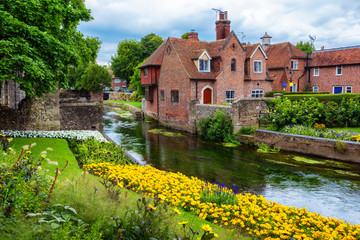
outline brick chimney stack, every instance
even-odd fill
[[[216,40],[225,39],[230,33],[230,25],[231,21],[227,19],[227,11],[220,11],[219,14],[219,18],[216,22]]]
[[[198,37],[198,33],[194,31],[196,30],[192,29],[191,32],[188,33],[188,40],[193,41],[199,41]]]
[[[321,50],[324,50],[324,46],[323,47],[322,45]]]

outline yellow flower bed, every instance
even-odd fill
[[[111,181],[117,181],[120,187],[124,186],[130,189],[150,197],[161,195],[161,198],[177,206],[189,211],[193,211],[200,217],[223,226],[234,228],[241,228],[250,234],[256,235],[266,239],[302,239],[360,239],[360,225],[352,225],[341,220],[333,218],[327,218],[315,213],[309,212],[305,208],[301,209],[293,207],[289,207],[280,205],[275,202],[268,202],[263,196],[259,196],[248,193],[240,194],[236,194],[238,204],[226,205],[200,201],[203,191],[207,191],[218,190],[218,186],[214,184],[210,184],[194,177],[188,177],[183,174],[163,171],[150,166],[126,165],[113,165],[109,163],[94,164],[86,165],[83,168],[97,175]],[[222,189],[221,190],[233,195],[231,189]]]

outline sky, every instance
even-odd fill
[[[266,31],[272,38],[270,43],[292,42],[294,45],[300,41],[306,42],[310,40],[309,35],[316,37],[314,42],[315,48],[320,49],[323,45],[326,49],[333,48],[360,45],[360,0],[354,0],[232,0],[130,0],[85,0],[86,7],[91,10],[94,20],[80,23],[78,30],[87,36],[98,37],[102,43],[97,62],[101,65],[107,65],[116,53],[118,43],[124,40],[139,40],[144,36],[150,33],[154,33],[164,39],[171,37],[176,37],[180,38],[183,33],[189,32],[193,29],[198,32],[200,41],[216,41],[215,29],[216,13],[213,8],[228,12],[228,18],[231,22],[231,28],[238,36],[240,41],[253,44],[259,42]]]

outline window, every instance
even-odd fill
[[[319,92],[319,90],[318,86],[313,86],[313,92]]]
[[[177,90],[171,90],[171,103],[179,103],[179,91]]]
[[[298,68],[298,61],[296,60],[292,60],[291,63],[291,70],[297,70]]]
[[[148,101],[153,101],[153,89],[150,88],[152,87],[146,86],[145,89],[145,99]]]
[[[199,59],[199,72],[210,72],[210,60],[206,59]]]
[[[148,75],[148,68],[144,68],[144,77],[147,77]]]
[[[293,83],[292,85],[294,86],[290,86],[290,92],[297,92],[297,84]]]
[[[336,94],[343,93],[343,87],[341,86],[333,86],[333,93]]]
[[[121,88],[117,86],[116,88],[115,86],[115,91],[119,91],[120,89]]]
[[[255,89],[251,91],[251,97],[257,98],[262,97],[264,96],[264,92],[263,89]]]
[[[336,75],[342,75],[342,66],[337,66],[336,69]]]
[[[127,81],[128,80],[123,80],[123,83],[126,83]]]
[[[262,73],[262,61],[255,60],[254,63],[254,73]]]
[[[236,71],[236,61],[237,60],[233,59],[231,61],[231,71]]]
[[[120,79],[114,79],[114,83],[120,83]]]
[[[319,67],[315,67],[317,68],[314,68],[314,76],[319,76]]]
[[[352,86],[346,86],[345,91],[345,93],[352,93]]]
[[[105,87],[105,90],[109,90],[109,87]]]
[[[235,97],[235,91],[233,90],[227,90],[226,92],[226,96],[225,101],[226,103],[230,103],[234,101]]]
[[[164,96],[164,90],[161,90],[160,93],[160,102],[164,102],[165,97]]]

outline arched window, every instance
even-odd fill
[[[236,61],[237,60],[233,59],[231,61],[231,71],[236,71]]]

